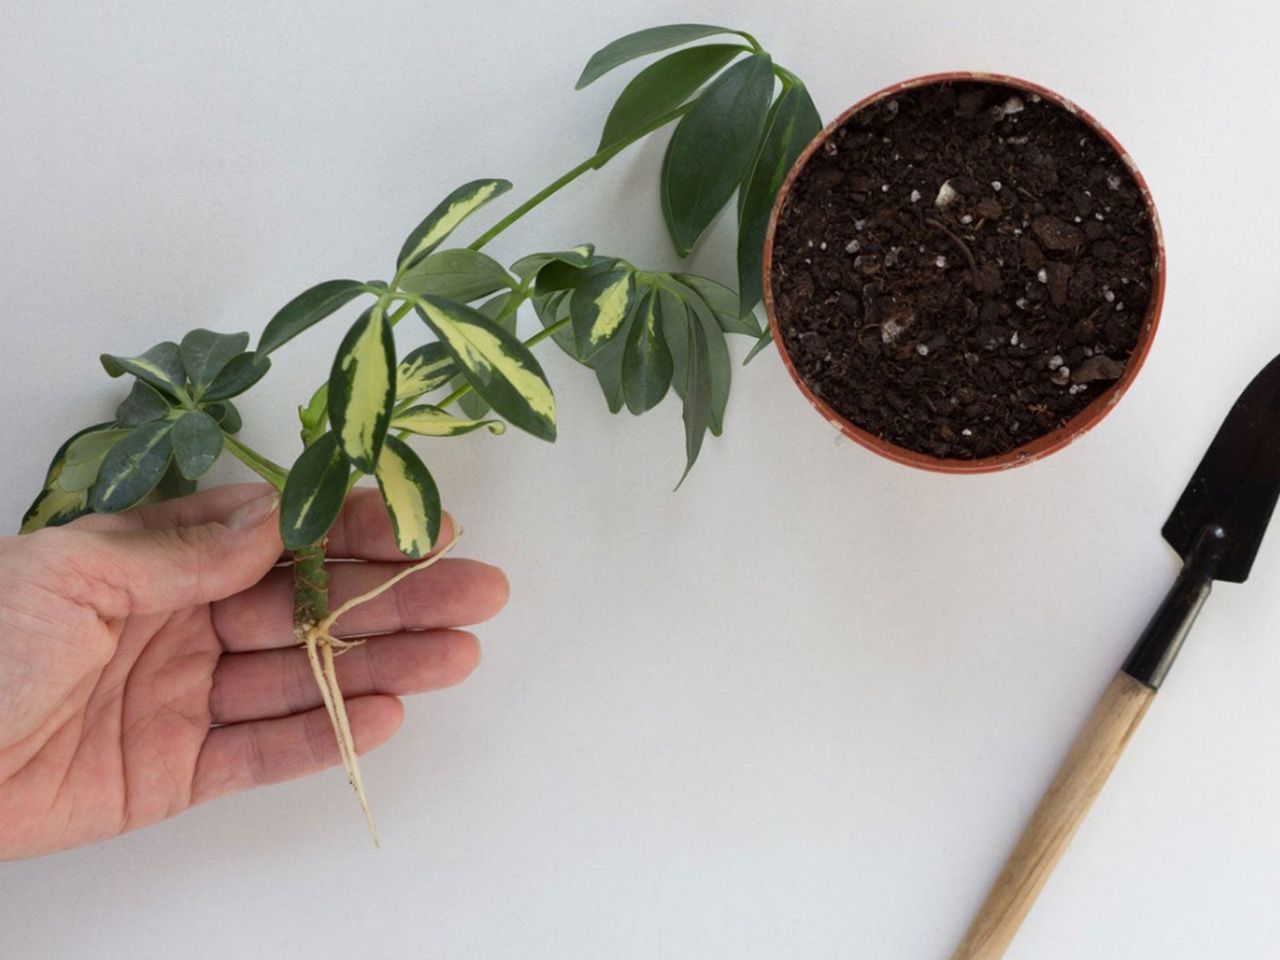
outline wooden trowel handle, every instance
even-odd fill
[[[1121,671],[1107,688],[1042,799],[951,960],[1000,960],[1041,890],[1115,766],[1121,754],[1145,714],[1155,694],[1155,689]]]

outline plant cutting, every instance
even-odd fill
[[[745,32],[711,25],[679,24],[641,30],[607,44],[591,57],[577,82],[580,89],[639,57],[665,53],[630,79],[610,111],[595,152],[482,231],[466,246],[447,243],[457,229],[512,188],[503,178],[474,179],[449,193],[407,234],[386,280],[324,280],[292,298],[271,317],[254,345],[249,334],[196,329],[138,353],[102,354],[102,364],[109,376],[130,378],[130,388],[110,420],[80,430],[57,449],[40,492],[21,522],[24,533],[191,492],[220,456],[228,453],[280,491],[280,532],[293,560],[293,628],[310,664],[351,782],[377,842],[334,661],[351,643],[334,637],[334,621],[445,555],[457,539],[441,545],[441,495],[425,462],[408,442],[411,437],[446,438],[484,431],[497,436],[510,425],[550,442],[557,436],[555,395],[532,348],[547,338],[594,372],[611,412],[646,413],[673,390],[683,406],[687,477],[707,433],[722,433],[731,378],[727,333],[755,339],[751,356],[770,341],[753,312],[760,299],[764,238],[774,198],[790,165],[821,124],[805,86]],[[482,251],[486,245],[551,196],[646,136],[673,126],[659,178],[660,207],[677,256],[687,256],[736,193],[738,289],[687,272],[645,269],[585,242],[532,253],[504,266]],[[260,382],[294,339],[326,319],[348,311],[355,315],[321,384],[299,407],[300,451],[270,457],[247,442],[236,401]],[[326,560],[326,538],[353,486],[366,475],[377,481],[401,553],[419,562],[365,594],[331,608]],[[529,301],[542,329],[522,340],[517,333],[518,312]]]
[[[813,404],[852,439],[896,461],[953,472],[978,472],[1026,463],[1062,447],[1106,415],[1135,377],[1155,334],[1163,293],[1163,250],[1155,209],[1141,176],[1115,140],[1085,112],[1053,92],[1015,78],[978,74],[951,74],[903,82],[864,99],[831,124],[804,152],[780,193],[768,243],[766,305],[789,371]]]

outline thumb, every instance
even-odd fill
[[[256,584],[280,559],[283,548],[277,524],[279,495],[274,492],[239,505],[220,520],[196,525],[109,532],[85,532],[92,541],[82,555],[82,570],[95,590],[94,603],[105,617],[160,613],[223,599]]]

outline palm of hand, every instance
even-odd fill
[[[309,773],[338,763],[338,750],[304,657],[291,634],[288,568],[272,569],[281,552],[272,521],[233,535],[213,520],[262,494],[257,485],[224,488],[113,518],[98,518],[28,537],[0,541],[0,860],[63,849],[135,829],[226,793]],[[475,637],[447,627],[484,620],[505,603],[506,585],[499,571],[474,561],[448,560],[409,578],[377,601],[352,612],[340,633],[372,638],[339,659],[339,674],[359,749],[371,749],[393,734],[403,714],[397,696],[445,686],[466,677],[478,659]],[[402,569],[385,522],[368,496],[356,494],[334,534],[329,555],[366,561],[332,565],[334,600],[362,592]],[[188,601],[169,609],[155,597],[167,591]],[[218,599],[188,602],[210,589]],[[217,554],[231,541],[232,554]]]

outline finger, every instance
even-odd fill
[[[94,609],[101,617],[118,618],[133,614],[161,613],[218,600],[250,587],[275,565],[282,549],[277,520],[279,498],[274,492],[242,503],[220,519],[196,525],[109,531],[71,525],[40,532],[44,561],[63,573],[57,581],[63,596]]]
[[[464,680],[476,668],[481,654],[476,636],[462,631],[442,630],[395,634],[375,638],[336,657],[335,665],[341,691],[349,699],[377,693],[402,696],[446,688]],[[304,649],[280,649],[222,655],[214,673],[209,705],[214,723],[238,723],[248,720],[286,716],[323,705],[323,701]]]
[[[469,559],[445,559],[408,577],[380,596],[351,610],[336,622],[334,634],[341,637],[473,625],[493,617],[505,604],[510,591],[505,575],[498,568]],[[225,650],[233,653],[295,645],[292,617],[292,569],[282,568],[270,572],[253,587],[213,605],[213,624]],[[351,598],[371,590],[405,569],[405,564],[339,562],[326,565],[330,575],[330,606],[332,610]]]
[[[211,488],[186,496],[136,507],[122,513],[112,514],[90,514],[73,522],[72,526],[108,532],[193,526],[219,520],[243,504],[275,492],[267,483],[242,483]]]
[[[206,738],[197,761],[192,783],[191,805],[230,793],[311,774],[341,763],[339,748],[326,711],[316,709],[282,718],[240,723],[212,729]],[[386,742],[399,727],[403,719],[403,706],[394,696],[378,695],[358,698],[347,702],[346,706],[357,753],[363,754]]]

